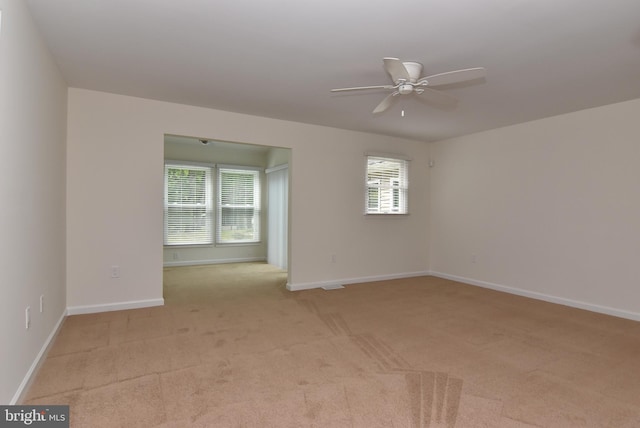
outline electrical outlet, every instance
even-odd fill
[[[172,255],[174,261],[175,261],[179,260],[179,256],[178,252],[173,252]]]
[[[331,263],[336,263],[336,254],[331,254],[330,259]]]
[[[111,266],[111,278],[120,278],[120,267],[116,265],[112,265],[114,266]]]
[[[476,254],[472,254],[471,257],[471,261],[472,263],[476,263],[477,261],[477,256]]]
[[[30,327],[31,321],[30,310],[30,306],[28,306],[25,311],[25,325],[26,329],[29,329]]]
[[[40,298],[39,302],[40,304],[40,313],[43,313],[44,307],[44,295],[41,295]]]

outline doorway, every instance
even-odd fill
[[[169,212],[172,207],[165,197],[165,220],[163,262],[165,267],[247,262],[267,262],[283,270],[289,270],[288,252],[289,167],[292,149],[243,143],[222,141],[207,138],[165,135],[164,140],[164,159],[166,164],[178,165],[182,164],[210,168],[210,184],[206,191],[211,193],[211,208],[207,211],[197,213],[200,217],[197,222],[186,220],[188,227],[210,227],[204,232],[210,237],[208,241],[194,245],[169,242],[167,232]],[[244,169],[259,171],[260,180],[258,197],[261,203],[252,208],[257,212],[250,220],[259,232],[259,239],[255,239],[250,242],[224,242],[230,225],[224,221],[226,213],[230,211],[218,197],[225,191],[218,181],[223,182],[218,172],[222,170]],[[246,212],[248,208],[244,207],[235,207],[237,212]],[[165,196],[167,192],[165,172]]]

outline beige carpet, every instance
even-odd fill
[[[67,317],[25,401],[31,404],[70,404],[72,427],[564,427],[640,427],[640,323],[496,292],[431,277],[426,277],[353,285],[340,290],[314,290],[291,293],[285,290],[286,274],[266,264],[236,264],[165,269],[165,307]]]

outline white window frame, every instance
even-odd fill
[[[366,154],[365,195],[365,215],[404,215],[408,214],[409,168],[409,159],[403,156],[386,154]],[[376,200],[372,200],[372,195],[376,195]]]
[[[216,176],[217,186],[216,204],[217,208],[216,225],[216,245],[256,244],[261,242],[261,225],[262,221],[261,202],[262,173],[263,169],[258,167],[241,166],[233,165],[217,165],[217,172]],[[224,183],[221,175],[227,172],[234,172],[245,173],[252,176],[254,180],[252,200],[253,204],[224,204],[223,197],[225,193],[223,189]],[[223,211],[226,209],[248,209],[253,210],[253,214],[251,222],[252,226],[252,232],[251,236],[229,237],[230,226],[222,224],[227,217]]]
[[[163,238],[163,242],[165,246],[191,246],[212,245],[214,241],[213,202],[213,165],[193,162],[166,160],[164,170],[164,216],[163,225],[164,229]],[[204,203],[189,204],[187,203],[169,203],[168,191],[169,178],[168,169],[185,169],[205,172]],[[193,222],[190,226],[199,225],[203,225],[205,230],[201,235],[194,234],[190,236],[186,234],[182,240],[177,236],[170,236],[169,211],[172,208],[176,209],[195,210],[200,210],[204,209],[204,215],[197,222]],[[189,226],[189,221],[185,221],[185,226]]]

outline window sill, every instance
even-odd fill
[[[164,249],[168,249],[187,248],[212,248],[215,246],[212,242],[208,244],[165,244],[163,245]]]
[[[247,246],[257,246],[262,244],[262,241],[258,241],[256,242],[239,242],[221,243],[217,243],[216,242],[215,247],[226,247]]]
[[[368,216],[407,216],[410,214],[408,213],[396,213],[391,212],[387,213],[366,213],[363,215]]]

